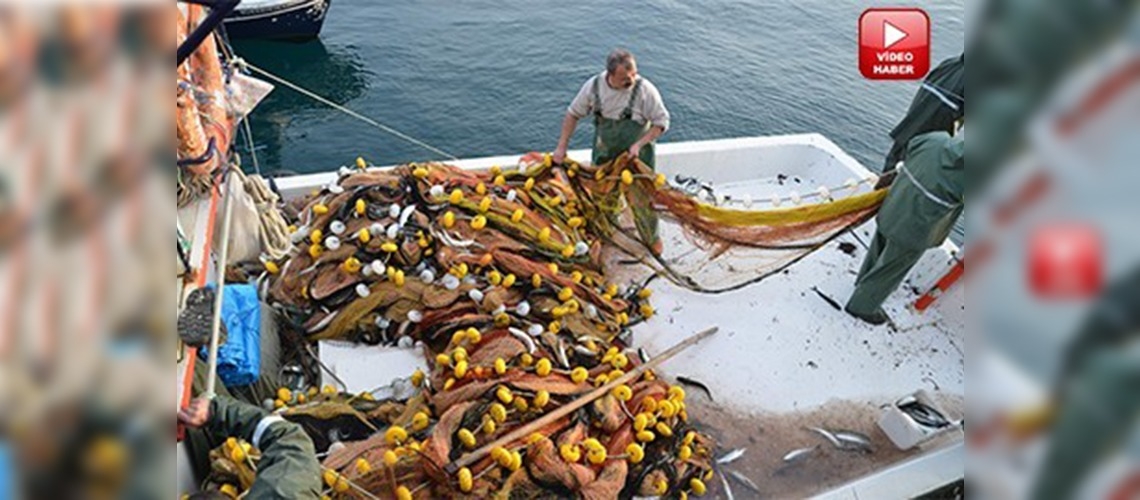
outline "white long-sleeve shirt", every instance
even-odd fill
[[[594,113],[596,104],[593,94],[594,81],[598,78],[598,92],[601,103],[601,112],[604,118],[619,119],[626,106],[629,104],[633,86],[627,89],[613,89],[606,80],[606,71],[587,80],[569,106],[567,112],[580,119]],[[659,91],[649,80],[638,76],[642,86],[632,108],[632,118],[639,123],[649,122],[655,126],[659,126],[666,130],[670,127],[670,114],[664,105]]]

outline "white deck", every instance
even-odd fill
[[[907,281],[884,305],[899,329],[868,326],[833,308],[812,290],[813,286],[842,304],[853,290],[853,280],[865,254],[865,246],[851,235],[846,235],[777,276],[741,290],[719,295],[700,294],[657,280],[652,301],[660,315],[635,329],[634,343],[655,354],[708,325],[720,326],[719,334],[663,365],[666,376],[682,375],[702,381],[711,388],[716,403],[694,398],[694,404],[707,404],[742,418],[810,412],[835,402],[860,404],[870,416],[878,405],[923,387],[947,398],[952,413],[958,412],[964,395],[964,300],[962,287],[955,287],[922,316],[905,307],[916,298],[908,284],[925,291],[951,265],[952,244],[928,253]],[[658,169],[671,177],[678,173],[751,194],[755,200],[767,200],[774,194],[787,195],[794,189],[804,196],[821,186],[836,187],[872,174],[822,135],[804,135],[661,144],[658,149]],[[961,441],[958,437],[940,451],[934,450],[868,478],[830,492],[838,497],[849,497],[857,491],[873,491],[886,497],[915,495],[962,476]],[[277,184],[287,196],[301,194],[335,179],[335,172],[279,179]],[[516,164],[518,155],[455,161],[465,169]],[[815,490],[794,490],[804,494],[856,480],[858,476],[820,481]],[[376,380],[348,381],[350,391],[376,387]],[[856,229],[860,240],[870,241],[874,222]],[[842,240],[857,245],[853,256],[837,249]],[[909,469],[917,479],[907,482],[894,480]],[[571,151],[571,158],[589,159],[589,151]],[[787,175],[783,186],[776,182],[777,174]],[[369,355],[362,348],[350,355]],[[815,443],[804,436],[803,445]]]

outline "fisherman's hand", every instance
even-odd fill
[[[631,159],[639,157],[639,153],[641,148],[642,147],[640,143],[635,142],[629,149],[628,152]]]
[[[551,157],[553,165],[560,165],[564,162],[566,155],[566,149],[561,147],[554,149]]]
[[[180,422],[190,427],[198,428],[204,425],[208,421],[209,417],[210,400],[203,398],[196,398],[190,402],[187,408],[179,410],[177,417]]]

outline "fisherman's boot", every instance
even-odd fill
[[[886,323],[889,321],[889,317],[881,307],[869,314],[863,314],[852,311],[849,307],[845,307],[844,311],[850,315],[872,325],[878,326]]]

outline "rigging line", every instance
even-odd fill
[[[255,171],[257,175],[262,176],[258,158],[255,149],[251,128],[249,124],[249,117],[248,115],[242,118],[244,130],[244,134],[246,137],[247,146],[253,162]]]
[[[456,156],[439,148],[417,139],[341,105],[312,92],[256,66],[242,59],[236,58],[235,64],[255,71],[264,76],[273,80],[315,100],[395,136],[453,160],[459,160]]]

